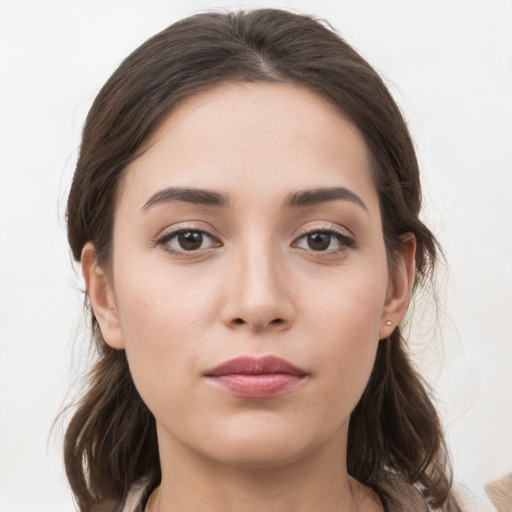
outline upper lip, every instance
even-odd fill
[[[252,375],[282,373],[303,376],[307,373],[286,360],[273,356],[265,356],[260,358],[248,357],[239,357],[227,361],[206,372],[205,376],[216,376],[234,374],[247,374]]]

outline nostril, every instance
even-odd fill
[[[281,318],[276,318],[271,321],[270,321],[268,325],[280,325],[284,323],[284,320]],[[239,317],[232,320],[233,324],[238,325],[242,325],[246,324],[246,321],[242,318]]]

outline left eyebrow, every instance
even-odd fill
[[[288,195],[285,202],[285,206],[289,208],[303,207],[313,205],[324,202],[336,200],[344,200],[354,203],[358,205],[368,212],[368,208],[362,199],[358,195],[346,188],[342,187],[329,187],[327,188],[320,188],[308,190],[298,191]]]
[[[159,191],[152,195],[147,201],[142,208],[142,212],[157,204],[167,203],[175,201],[179,201],[209,206],[220,207],[226,207],[229,203],[229,198],[225,195],[216,191],[206,189],[177,187],[170,187]]]

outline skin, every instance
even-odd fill
[[[389,335],[405,313],[410,297],[414,273],[414,238],[405,242],[394,274],[389,273],[377,192],[372,181],[367,148],[358,130],[325,100],[301,87],[283,84],[225,84],[184,101],[159,127],[125,176],[116,211],[111,272],[107,273],[98,265],[93,244],[86,244],[81,260],[90,299],[106,342],[116,349],[125,349],[136,388],[156,418],[163,482],[151,498],[146,510],[172,511],[275,512],[382,510],[379,500],[367,489],[348,477],[345,461],[349,418],[369,379],[379,341]],[[203,374],[221,363],[238,356],[260,357],[269,354],[284,358],[308,373],[297,386],[278,396],[262,399],[242,399],[212,386]],[[220,207],[179,200],[155,200],[155,194],[170,187],[212,190],[229,197],[229,205]],[[285,205],[293,192],[343,186],[361,200],[344,197],[296,207]],[[174,233],[179,229],[206,232],[198,249],[185,251]],[[327,232],[327,248],[313,251],[310,233]]]

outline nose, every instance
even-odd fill
[[[270,330],[274,332],[286,330],[294,323],[296,314],[292,294],[292,288],[287,278],[287,273],[277,254],[269,249],[255,252],[248,250],[234,256],[229,265],[229,271],[227,298],[222,311],[222,320],[230,329],[247,330],[258,332]]]

